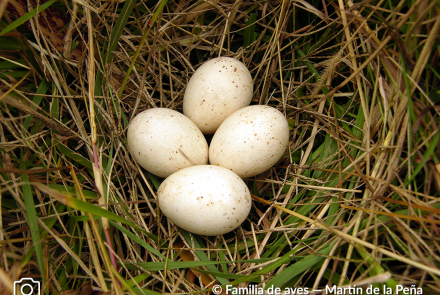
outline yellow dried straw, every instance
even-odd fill
[[[323,229],[331,232],[350,243],[354,245],[357,244],[373,250],[380,253],[412,266],[426,271],[430,273],[435,275],[440,276],[440,269],[431,267],[417,262],[413,260],[403,257],[383,248],[374,245],[363,240],[345,233],[339,230],[332,228],[328,226],[324,223],[318,220],[314,220],[290,210],[281,206],[254,195],[251,197],[258,201],[274,207],[287,213],[300,219]]]

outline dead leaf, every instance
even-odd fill
[[[67,15],[61,12],[57,7],[51,6],[39,13],[37,18],[38,22],[38,29],[44,38],[60,53],[64,52],[64,46],[66,42],[64,41],[65,35],[65,28],[68,27],[70,20]],[[8,3],[7,9],[15,20],[29,12],[28,5],[25,0],[13,0]],[[79,61],[81,57],[81,52],[82,44],[80,43],[70,54],[73,60]],[[32,27],[29,21],[25,22],[25,26],[32,30]],[[48,0],[39,1],[39,5],[44,4]],[[31,2],[32,7],[36,7],[37,3]],[[38,36],[36,32],[33,33]]]

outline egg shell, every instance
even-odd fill
[[[210,164],[224,167],[231,170],[241,177],[245,178],[257,175],[271,168],[282,156],[288,146],[289,138],[289,128],[288,123],[284,115],[279,111],[273,107],[260,105],[255,105],[242,108],[231,115],[223,122],[214,135],[210,144],[209,153],[209,158]]]
[[[187,168],[174,173],[163,181],[158,190],[157,194],[161,211],[176,225],[190,232],[201,235],[211,236],[224,234],[233,230],[242,224],[247,217],[250,211],[252,202],[249,190],[243,180],[234,173],[227,169],[221,167],[209,165],[200,165]]]
[[[219,57],[208,61],[198,68],[192,76],[186,88],[183,101],[183,113],[195,123],[204,134],[213,134],[224,120],[232,113],[250,104],[253,94],[253,83],[251,75],[246,66],[241,62],[235,59],[227,57]]]
[[[208,145],[204,136],[194,123],[182,114],[174,110],[163,108],[152,108],[140,113],[130,122],[127,134],[128,147],[131,154],[140,165],[148,171],[160,177],[167,177],[173,173],[181,169],[196,165],[207,164],[208,160]]]

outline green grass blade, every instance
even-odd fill
[[[131,279],[132,280],[125,281],[122,283],[126,288],[128,287],[130,291],[136,293],[136,294],[149,295],[157,295],[162,293],[160,293],[146,289],[139,289],[136,284],[138,284],[143,281],[149,277],[151,275],[147,273],[143,273]],[[117,273],[118,277],[120,277],[119,273],[118,275]],[[122,278],[119,279],[122,281]]]
[[[112,62],[113,56],[121,35],[125,27],[129,17],[131,14],[134,6],[137,0],[129,0],[125,2],[125,3],[115,25],[112,30],[108,47],[105,55],[104,62],[104,66],[108,65]],[[95,95],[102,96],[102,90],[101,85],[102,87],[104,77],[103,72],[97,71],[96,77],[95,88]]]
[[[219,271],[213,264],[204,251],[202,251],[196,250],[195,252],[197,256],[201,261],[202,262],[206,263],[206,266],[210,271],[217,272]],[[194,247],[199,249],[204,248],[205,248],[197,238],[195,235],[193,239],[192,240],[188,232],[182,230],[182,234],[190,245],[194,242]],[[229,283],[229,281],[221,277],[216,277],[220,284],[224,285]],[[220,262],[215,261],[216,265]]]
[[[25,267],[32,257],[36,250],[36,248],[34,247],[30,249],[29,250],[21,261],[21,267]],[[57,220],[56,218],[51,218],[44,220],[44,222],[48,228],[52,228],[55,224]],[[44,240],[48,233],[43,229],[42,228],[40,235],[40,240]]]
[[[435,150],[437,146],[437,144],[440,138],[440,132],[437,132],[432,138],[426,151],[423,155],[423,160],[418,163],[418,164],[412,173],[411,177],[405,181],[405,186],[408,186],[415,178],[427,162]]]
[[[66,187],[62,185],[53,183],[51,183],[47,186],[62,193],[71,195],[76,196],[77,196],[75,188],[70,187]],[[82,193],[86,199],[97,199],[97,193],[93,191],[82,189]]]
[[[253,13],[250,15],[250,19],[245,23],[246,27],[245,31],[244,32],[244,39],[243,46],[246,47],[253,43],[256,40],[255,35],[255,25],[257,17],[257,13]]]
[[[76,198],[67,195],[61,194],[59,192],[52,189],[44,185],[35,182],[34,186],[38,187],[38,189],[51,196],[58,200],[60,202],[74,209],[95,215],[97,216],[106,218],[110,220],[131,226],[138,229],[136,225],[127,219],[115,214],[108,210],[106,210],[93,204],[85,202]]]
[[[166,257],[144,241],[131,232],[125,228],[119,225],[119,224],[112,221],[109,222],[114,226],[114,227],[118,229],[134,241],[157,256],[163,259],[166,259]]]
[[[247,282],[261,275],[261,274],[265,274],[279,267],[284,264],[288,263],[291,259],[291,256],[294,255],[297,250],[296,249],[292,249],[285,254],[277,260],[270,264],[257,271],[256,271],[252,274],[240,279],[238,279],[229,283],[231,285],[236,285],[245,282]]]
[[[147,172],[148,177],[152,182],[156,190],[160,187],[161,183],[157,177],[153,174],[149,172]]]
[[[162,12],[167,2],[167,0],[162,0],[159,6],[155,12],[151,20],[149,21],[147,29],[145,31],[137,50],[132,59],[132,61],[123,80],[121,87],[118,93],[118,96],[121,97],[126,84],[136,61],[138,56],[139,56],[140,52],[153,25],[158,17]]]
[[[57,1],[55,0],[51,0],[41,5],[39,5],[37,9],[34,9],[24,15],[13,22],[0,32],[0,36],[2,36],[7,33],[11,31],[37,15],[39,13],[49,7],[54,3]]]
[[[105,60],[106,65],[110,64],[113,58],[114,52],[119,41],[121,35],[124,30],[124,29],[129,17],[131,14],[135,4],[136,4],[136,0],[127,0],[124,5],[116,23],[112,30],[112,32],[110,36],[110,40],[108,49]]]
[[[217,277],[222,277],[226,279],[231,279],[233,280],[237,279],[248,278],[248,276],[246,275],[235,274],[226,272],[215,272],[209,271],[202,269],[197,269],[197,272],[199,272],[211,275]],[[260,283],[261,281],[262,280],[258,277],[248,280],[250,281],[248,282]],[[250,261],[244,261],[247,262],[252,262]],[[223,265],[225,264],[223,263],[222,263]]]
[[[379,263],[371,256],[369,254],[364,247],[360,246],[358,248],[357,246],[357,251],[360,255],[367,263],[371,267],[371,271],[372,275],[375,275],[385,273],[385,271]],[[389,279],[385,282],[386,286],[392,289],[392,290],[396,290],[397,284],[391,277],[390,279]]]
[[[302,259],[286,268],[282,272],[278,274],[273,278],[266,284],[266,288],[273,286],[276,287],[280,287],[282,286],[291,279],[305,271],[307,269],[312,267],[326,258],[324,255],[328,255],[334,246],[333,242],[331,245],[317,252],[321,255],[311,255]]]
[[[167,270],[178,269],[183,269],[187,268],[200,267],[204,266],[208,268],[214,269],[213,266],[215,265],[233,263],[261,263],[273,260],[273,258],[267,259],[256,259],[233,261],[224,261],[226,262],[218,261],[212,261],[208,260],[204,261],[178,261],[156,262],[150,262],[138,263],[136,264],[144,269],[150,271],[163,271],[166,265]],[[220,273],[217,269],[208,271],[215,273]],[[227,284],[229,282],[226,280],[222,280]],[[223,274],[221,277],[225,277]]]
[[[133,287],[135,286],[135,283],[139,283],[144,280],[151,276],[151,275],[147,273],[143,273],[135,277],[131,280],[126,282],[128,286]]]
[[[113,273],[117,278],[120,283],[124,289],[129,291],[129,293],[133,294],[135,293],[132,289],[130,285],[125,281],[123,277],[121,277],[119,273],[112,267],[111,266],[111,270]]]
[[[4,61],[0,62],[0,69],[1,71],[6,70],[14,70],[12,69],[27,67],[24,60],[22,59],[16,59],[18,60],[14,60],[14,62],[8,61]]]
[[[92,164],[89,160],[85,158],[81,155],[80,154],[73,151],[63,144],[62,143],[58,143],[56,146],[59,150],[61,154],[63,154],[71,159],[76,163],[78,163],[82,165],[91,170],[93,169]]]
[[[45,281],[46,275],[46,271],[44,263],[42,246],[40,238],[40,229],[38,223],[38,219],[36,209],[28,176],[26,174],[22,174],[21,176],[23,183],[23,196],[27,215],[29,228],[30,228],[31,235],[33,242],[33,247],[35,251],[37,258],[38,263],[43,281]],[[25,164],[22,162],[20,169],[26,169]]]
[[[46,93],[48,90],[50,85],[48,81],[45,79],[43,79],[40,83],[36,92],[36,94],[33,98],[32,101],[35,105],[39,106],[44,97],[39,94],[46,94]],[[23,124],[23,129],[26,130],[29,128],[31,121],[34,118],[31,116],[26,117]],[[35,109],[37,108],[34,105],[30,105],[30,108]]]

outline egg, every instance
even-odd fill
[[[210,164],[224,167],[231,170],[241,177],[245,178],[257,175],[271,168],[282,156],[288,146],[289,138],[289,128],[288,123],[284,115],[279,111],[273,107],[261,105],[253,105],[241,109],[235,112],[231,115],[223,122],[214,135],[210,144],[209,153],[209,158]]]
[[[208,160],[208,145],[204,136],[194,123],[182,114],[174,110],[163,108],[152,108],[140,113],[130,122],[127,134],[127,141],[129,150],[134,159],[144,168],[148,171],[160,177],[167,177],[173,173],[181,169],[196,165],[207,164]]]
[[[250,192],[243,180],[230,170],[221,167],[209,165],[200,165],[187,168],[179,171],[171,175],[163,181],[158,190],[157,194],[160,208],[164,215],[176,225],[190,232],[201,235],[211,236],[224,234],[229,232],[240,226],[247,217],[250,211],[252,202]]]
[[[235,59],[227,57],[218,57],[210,60],[206,62],[195,71],[187,85],[184,95],[183,102],[183,114],[192,120],[204,134],[213,134],[224,120],[232,113],[250,104],[253,94],[253,83],[251,75],[246,66],[241,62]]]

